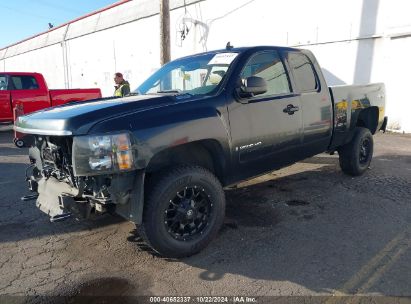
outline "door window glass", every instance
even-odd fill
[[[12,76],[11,79],[13,86],[15,90],[25,90],[38,89],[39,87],[36,80],[33,76]]]
[[[4,75],[0,75],[0,90],[7,90],[8,84],[8,80],[6,76]]]
[[[293,70],[294,77],[298,87],[300,88],[301,92],[308,92],[317,91],[318,87],[317,77],[316,77],[314,68],[311,62],[307,56],[301,53],[288,53],[288,60]]]
[[[263,78],[267,83],[267,92],[263,94],[258,95],[258,97],[264,96],[285,94],[290,93],[290,87],[288,77],[285,70],[284,66],[277,52],[275,51],[270,51],[268,52],[259,53],[253,56],[246,65],[242,72],[241,77],[242,79],[246,79],[248,77],[255,76]]]

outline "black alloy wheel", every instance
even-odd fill
[[[215,175],[203,167],[183,165],[152,176],[149,182],[143,214],[143,223],[137,229],[140,235],[150,247],[164,257],[177,258],[190,256],[205,248],[216,235],[223,223],[225,212],[225,196],[221,184]]]
[[[173,198],[165,211],[164,219],[164,223],[168,232],[176,239],[185,241],[197,237],[202,234],[208,224],[213,205],[209,198],[210,198],[205,189],[197,186],[192,186],[190,187],[186,187],[176,193],[175,197]]]
[[[369,138],[365,137],[362,141],[360,148],[359,162],[363,165],[367,163],[370,155],[371,146]]]

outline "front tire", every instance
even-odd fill
[[[15,138],[13,141],[16,147],[21,148],[25,147],[25,142],[21,139]]]
[[[144,211],[142,224],[138,231],[148,245],[162,256],[174,258],[186,257],[194,254],[205,248],[218,232],[223,222],[225,213],[225,199],[224,192],[220,183],[216,177],[206,169],[195,166],[183,166],[169,170],[157,181],[152,181]]]
[[[371,162],[373,154],[373,137],[369,129],[362,127],[357,127],[354,132],[353,140],[339,149],[339,160],[340,166],[343,172],[349,175],[354,176],[358,176],[363,174],[368,168]]]

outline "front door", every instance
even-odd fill
[[[267,83],[267,92],[259,95],[241,98],[236,102],[232,103],[229,109],[232,143],[234,150],[233,168],[235,179],[241,179],[253,175],[257,175],[267,171],[281,167],[294,161],[297,157],[296,152],[301,145],[302,123],[302,117],[300,109],[300,97],[293,93],[289,77],[279,53],[275,49],[256,53],[250,57],[240,75],[241,79],[253,76],[264,78]]]
[[[13,119],[13,115],[11,105],[11,101],[10,92],[8,89],[8,79],[7,75],[1,74],[0,77],[0,122],[11,122]]]

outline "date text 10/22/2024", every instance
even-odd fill
[[[240,296],[227,297],[225,296],[195,296],[197,297],[181,296],[182,297],[174,296],[170,297],[164,296],[160,296],[156,297],[150,297],[149,299],[150,303],[257,303],[256,297]]]

